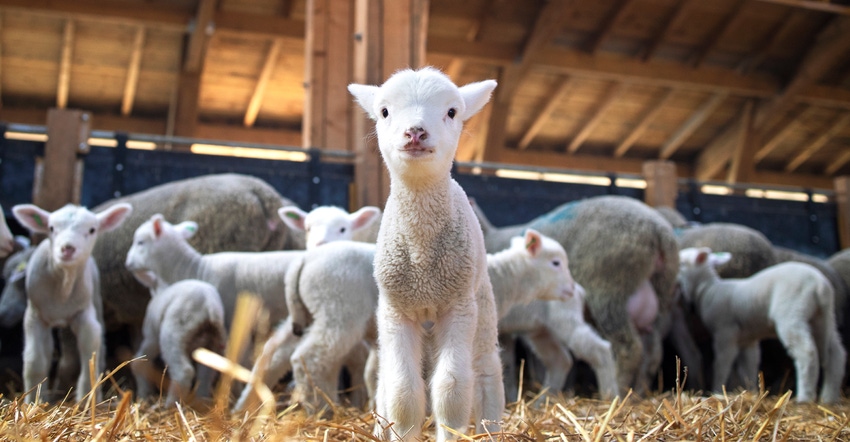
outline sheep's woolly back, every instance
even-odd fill
[[[724,278],[745,278],[776,263],[772,244],[762,233],[754,229],[741,225],[729,223],[710,223],[683,230],[679,238],[679,245],[682,249],[693,247],[707,247],[715,251],[728,252],[732,254],[732,260],[728,263],[717,268],[717,273]]]
[[[685,217],[678,211],[675,208],[667,206],[659,206],[654,209],[668,222],[669,222],[674,229],[682,229],[688,227],[689,223]]]
[[[101,273],[107,329],[126,323],[140,327],[149,297],[148,290],[136,281],[124,266],[124,259],[136,228],[156,213],[162,213],[168,220],[196,220],[205,233],[192,239],[191,245],[202,254],[234,250],[253,251],[279,250],[289,248],[303,248],[303,240],[293,238],[276,212],[282,207],[293,204],[264,181],[250,176],[234,174],[220,174],[188,179],[165,184],[101,204],[94,212],[120,201],[132,203],[134,210],[123,225],[99,238],[93,253]]]

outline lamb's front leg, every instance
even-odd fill
[[[758,387],[758,373],[760,362],[760,350],[759,343],[756,341],[742,349],[740,354],[735,363],[735,370],[740,381],[745,389],[752,390]]]
[[[714,358],[713,369],[713,376],[712,389],[716,392],[720,392],[727,383],[731,372],[733,364],[739,353],[738,338],[738,330],[735,328],[728,328],[714,332],[713,339]]]
[[[377,416],[375,434],[386,440],[413,440],[419,436],[426,412],[425,384],[422,375],[422,330],[420,325],[396,311],[383,300],[384,296],[380,296],[377,317],[379,346],[378,391],[376,399],[376,410]],[[471,330],[465,334],[471,337]],[[471,373],[471,366],[466,372]]]
[[[37,384],[46,380],[49,371],[52,353],[54,344],[51,329],[39,319],[37,313],[28,306],[25,313],[24,322],[24,335],[23,370],[24,390],[28,392],[25,399],[25,403],[32,403],[37,399],[36,388]],[[46,390],[47,383],[43,384]]]
[[[69,325],[77,338],[78,351],[80,356],[81,370],[77,383],[76,400],[81,401],[92,388],[91,381],[92,376],[96,377],[103,368],[98,361],[103,360],[100,354],[103,337],[103,329],[97,318],[96,312],[93,306],[89,306],[75,317]],[[95,360],[95,373],[91,373],[89,362],[94,355]],[[98,388],[95,392],[97,401],[101,400],[101,394]]]
[[[475,381],[473,362],[473,342],[477,324],[477,305],[470,297],[469,301],[464,302],[447,312],[434,323],[433,333],[434,349],[436,357],[430,383],[431,387],[431,401],[436,427],[436,440],[441,441],[454,439],[454,435],[443,426],[465,433],[471,414],[474,395]],[[496,369],[501,373],[501,365],[498,358],[498,352],[494,354]],[[504,400],[503,386],[498,392],[502,401]],[[493,348],[494,353],[498,348]]]
[[[145,332],[145,337],[140,345],[139,349],[136,354],[134,360],[129,364],[135,380],[136,386],[136,396],[137,400],[148,398],[151,394],[153,389],[153,385],[148,375],[156,370],[153,361],[159,356],[159,352],[158,334],[154,333],[149,334]]]

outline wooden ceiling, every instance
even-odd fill
[[[427,33],[427,62],[448,72],[458,84],[493,77],[501,82],[491,105],[470,122],[457,156],[460,161],[478,160],[606,172],[638,173],[645,160],[664,159],[676,162],[680,177],[830,188],[834,177],[850,173],[850,1],[784,0],[430,0]],[[91,111],[94,128],[301,146],[305,106],[305,41],[307,0],[0,0],[0,120],[44,125],[47,107],[69,107]],[[352,146],[320,146],[351,151]]]

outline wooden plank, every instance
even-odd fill
[[[676,164],[671,161],[661,161],[656,160],[645,162],[642,167],[642,175],[647,184],[644,193],[644,202],[651,207],[675,207],[676,199],[678,192],[678,184],[676,172]]]
[[[384,74],[387,78],[393,71],[411,66],[411,52],[412,0],[404,0],[400,1],[384,1],[383,6],[383,58]]]
[[[122,100],[121,111],[122,116],[128,116],[132,111],[133,106],[138,83],[138,79],[141,65],[142,53],[144,48],[145,34],[145,27],[139,26],[136,31],[125,83],[124,92]]]
[[[826,176],[795,173],[776,172],[768,171],[756,171],[748,182],[750,184],[778,185],[783,186],[791,186],[812,189],[823,189],[828,190],[832,188],[832,180]]]
[[[809,105],[833,108],[840,108],[846,110],[850,110],[850,90],[839,87],[829,86],[818,84],[812,84],[801,88],[795,99],[799,102],[807,103]]]
[[[571,77],[563,77],[555,88],[553,93],[548,95],[548,99],[540,111],[535,117],[532,123],[523,135],[518,144],[518,148],[522,150],[526,149],[534,138],[546,124],[550,116],[561,103],[574,86]]]
[[[754,163],[753,159],[755,148],[757,144],[754,125],[755,111],[755,102],[751,99],[746,102],[742,111],[739,121],[735,143],[727,176],[727,183],[732,184],[748,181],[754,172]]]
[[[323,96],[326,101],[323,119],[320,123],[324,132],[324,144],[315,147],[344,150],[350,147],[350,135],[349,131],[351,122],[350,114],[353,110],[352,101],[349,94],[343,93],[351,82],[352,55],[351,40],[353,21],[353,14],[351,2],[330,1],[328,5],[328,13],[326,33],[327,46],[325,48],[327,62],[326,66],[325,83],[320,86],[327,91]]]
[[[742,73],[746,74],[751,72],[756,69],[784,36],[795,26],[800,15],[793,10],[789,10],[785,16],[767,33],[765,38],[757,45],[757,49],[753,52],[751,56],[744,58],[738,66],[738,70]]]
[[[203,60],[209,40],[208,35],[208,28],[212,25],[216,10],[216,6],[217,0],[199,0],[197,11],[194,20],[194,28],[192,29],[184,56],[183,70],[189,72],[200,72],[203,65]]]
[[[665,143],[662,147],[659,156],[660,159],[669,159],[675,152],[711,115],[727,97],[729,93],[721,92],[713,95],[700,106],[691,116]]]
[[[304,81],[305,93],[304,114],[302,123],[303,143],[304,148],[322,147],[326,145],[325,134],[321,126],[325,118],[326,90],[325,86],[327,73],[327,16],[328,0],[308,0],[305,7],[306,19],[305,52],[305,74]]]
[[[816,1],[818,0],[757,0],[760,1],[770,3],[780,4],[792,7],[817,11],[826,12],[834,14],[850,16],[850,7],[841,4],[833,3],[828,0],[824,1],[825,0]]]
[[[591,134],[605,116],[610,107],[619,100],[620,96],[627,90],[628,83],[613,83],[608,89],[591,116],[570,142],[567,147],[567,152],[572,154],[576,152]]]
[[[62,109],[66,108],[68,100],[70,80],[70,74],[73,54],[74,34],[74,23],[72,19],[65,20],[63,35],[59,73],[57,85],[57,108]]]
[[[478,38],[484,22],[488,14],[492,8],[492,0],[486,0],[482,1],[478,16],[473,20],[472,25],[465,35],[466,41],[476,41]],[[466,65],[466,60],[459,57],[454,57],[445,71],[447,75],[455,81],[458,79]]]
[[[286,146],[299,147],[301,146],[302,135],[300,131],[296,130],[261,128],[253,127],[249,128],[239,125],[207,124],[197,124],[195,128],[195,136],[199,138],[238,142],[280,145]]]
[[[793,172],[813,155],[826,145],[831,140],[835,137],[846,127],[850,124],[850,113],[845,113],[836,118],[828,128],[802,148],[792,160],[788,162],[785,168],[785,172]]]
[[[7,9],[35,10],[44,13],[65,17],[71,15],[104,20],[116,23],[130,24],[134,26],[140,24],[173,30],[184,31],[192,16],[182,7],[168,3],[158,3],[155,8],[144,2],[134,2],[91,0],[58,1],[54,0],[0,0],[0,7]]]
[[[605,174],[613,172],[631,174],[641,174],[645,160],[641,159],[622,158],[616,159],[609,156],[601,156],[577,154],[569,155],[562,153],[530,150],[522,152],[515,149],[506,149],[496,150],[492,158],[486,161],[509,164],[517,164],[553,168],[560,168],[573,170],[594,171]],[[692,176],[691,166],[676,162],[677,176]]]
[[[653,58],[664,39],[669,33],[671,29],[675,27],[687,14],[688,10],[696,0],[678,0],[670,14],[665,19],[657,29],[648,43],[643,50],[641,58],[642,62],[647,62]]]
[[[614,154],[614,158],[621,158],[641,136],[660,113],[669,103],[674,95],[674,89],[668,89],[662,95],[647,108],[648,111],[643,113],[641,120],[635,126],[622,142],[616,147]]]
[[[619,0],[613,7],[606,16],[600,29],[591,40],[588,46],[588,52],[591,54],[595,54],[603,43],[611,34],[616,27],[630,11],[631,7],[635,2],[632,0]]]
[[[34,186],[33,203],[48,211],[54,211],[69,203],[79,204],[79,187],[80,183],[77,177],[77,154],[88,152],[87,140],[89,136],[91,118],[89,114],[78,110],[50,109],[47,116],[47,131],[48,139],[45,145],[43,161],[41,163],[41,173],[36,173],[36,182]]]
[[[837,209],[837,226],[841,248],[844,249],[850,247],[850,177],[844,176],[835,179],[833,184],[835,192],[835,197]]]
[[[707,41],[695,56],[693,65],[697,68],[701,67],[710,53],[715,50],[717,45],[739,21],[741,16],[741,11],[743,7],[748,2],[745,0],[739,0],[730,13],[725,18],[722,24],[716,29],[711,32]]]
[[[200,72],[190,72],[182,71],[178,79],[176,114],[175,120],[174,135],[189,137],[195,136],[199,107],[198,99],[200,94],[201,76]]]
[[[784,141],[798,129],[800,120],[804,117],[805,113],[814,108],[808,107],[807,108],[790,116],[786,122],[780,125],[780,130],[757,150],[754,156],[755,163],[759,162],[769,155]]]
[[[725,169],[731,157],[734,148],[733,144],[736,139],[738,125],[730,124],[711,141],[700,153],[694,163],[694,177],[698,180],[710,180],[715,179],[720,172]]]
[[[228,11],[217,11],[214,16],[215,32],[227,35],[233,35],[243,38],[250,38],[267,40],[278,38],[304,40],[306,31],[306,21],[274,15]]]
[[[825,169],[824,173],[828,176],[834,176],[838,170],[839,170],[849,162],[850,162],[850,151],[845,151],[839,155],[833,160],[829,164]]]
[[[256,121],[256,119],[262,104],[266,88],[279,58],[282,45],[282,39],[274,39],[270,44],[266,56],[263,67],[259,76],[253,92],[246,112],[243,121],[244,126],[248,127],[252,127]]]

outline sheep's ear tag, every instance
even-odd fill
[[[186,230],[192,233],[192,234],[196,233],[197,228],[193,225],[189,225],[184,227],[185,229]]]
[[[38,225],[43,227],[44,226],[45,226],[43,219],[39,214],[34,213],[33,215],[32,213],[32,218],[36,223]]]
[[[537,244],[537,238],[535,237],[530,237],[526,243],[525,247],[529,252],[533,252]]]
[[[286,212],[286,216],[289,218],[296,220],[300,220],[301,218],[302,217],[298,214],[293,212]]]

